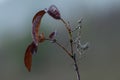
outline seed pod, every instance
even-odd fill
[[[61,16],[59,11],[55,5],[51,5],[48,10],[47,13],[52,17],[55,19],[59,19],[57,20],[61,19]]]

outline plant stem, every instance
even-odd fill
[[[51,40],[52,39],[46,39],[48,38],[44,39],[47,40],[51,41],[57,45],[61,48],[72,58],[73,57],[69,51],[61,44],[55,39]]]
[[[71,57],[72,57],[71,53],[62,45],[60,43],[56,41],[54,42],[60,47]]]
[[[60,47],[73,59],[75,68],[77,75],[78,80],[80,80],[80,75],[77,63],[76,58],[76,54],[72,55],[71,54],[67,49],[56,40],[53,40],[54,44],[55,43]]]
[[[54,42],[60,47],[71,57],[74,62],[74,64],[77,76],[77,79],[80,80],[80,75],[77,62],[76,59],[76,55],[74,54],[75,55],[71,55],[71,53],[62,45],[55,40]]]
[[[73,45],[72,32],[70,26],[68,26],[67,22],[63,21],[65,20],[61,18],[61,20],[64,24],[67,30],[69,35],[69,39],[71,48],[71,52],[73,56]]]
[[[75,68],[77,75],[78,80],[80,80],[80,75],[77,63],[76,58],[76,56],[74,52],[73,51],[73,42],[72,35],[72,31],[70,27],[71,26],[67,26],[69,25],[61,18],[61,21],[64,23],[67,30],[69,34],[69,37],[71,49],[72,56],[70,57],[73,59]]]
[[[76,55],[74,53],[73,60],[74,60],[74,64],[77,75],[78,80],[80,80],[80,75],[77,63],[76,59]]]
[[[74,53],[74,56],[72,55],[71,54],[65,47],[56,41],[54,42],[60,47],[73,59],[76,72],[78,80],[80,80],[80,75],[79,70],[76,59],[76,55]]]
[[[77,76],[77,79],[80,80],[80,75],[77,62],[76,59],[76,55],[73,51],[73,42],[72,35],[72,31],[70,27],[71,26],[67,26],[69,25],[61,18],[61,20],[64,24],[67,30],[69,35],[69,39],[71,48],[71,52],[70,52],[61,44],[55,39],[51,40],[52,39],[45,39],[51,41],[56,44],[64,50],[71,58],[74,62],[74,64]]]

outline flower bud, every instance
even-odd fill
[[[55,5],[51,5],[48,10],[47,13],[52,17],[55,19],[61,19],[61,16],[59,11]]]

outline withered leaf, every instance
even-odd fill
[[[24,63],[29,72],[31,71],[32,61],[32,54],[36,52],[37,52],[37,47],[34,43],[33,41],[27,48],[25,54],[24,59]]]
[[[46,13],[45,10],[42,10],[36,13],[36,14],[33,18],[32,23],[33,25],[32,30],[32,34],[33,40],[36,46],[38,45],[39,41],[39,31],[41,20],[44,14]]]
[[[25,65],[29,72],[30,72],[31,69],[32,59],[31,46],[29,45],[25,53],[24,62]]]

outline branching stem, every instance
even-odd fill
[[[71,58],[73,57],[69,51],[61,44],[55,39],[51,40],[52,39],[44,39],[47,40],[52,41],[54,43],[64,50]]]
[[[62,45],[57,41],[54,42],[60,47],[71,57],[72,57],[71,53]]]
[[[74,64],[77,76],[78,80],[80,80],[80,75],[77,62],[76,59],[76,55],[73,51],[73,42],[72,35],[72,31],[69,25],[61,18],[61,20],[64,24],[67,30],[69,35],[69,39],[71,48],[71,52],[70,52],[60,43],[55,39],[44,39],[47,40],[51,41],[63,49],[71,58],[74,62]]]
[[[71,52],[73,56],[73,45],[72,32],[70,26],[66,23],[68,22],[63,21],[65,20],[61,18],[61,20],[64,24],[67,30],[69,35],[69,39],[71,48]]]
[[[77,75],[78,80],[80,80],[80,75],[77,62],[76,60],[76,56],[74,52],[73,51],[73,42],[72,35],[72,31],[70,27],[70,25],[68,25],[61,17],[61,20],[64,24],[69,34],[69,38],[71,49],[72,56],[70,57],[73,59],[75,68]]]

